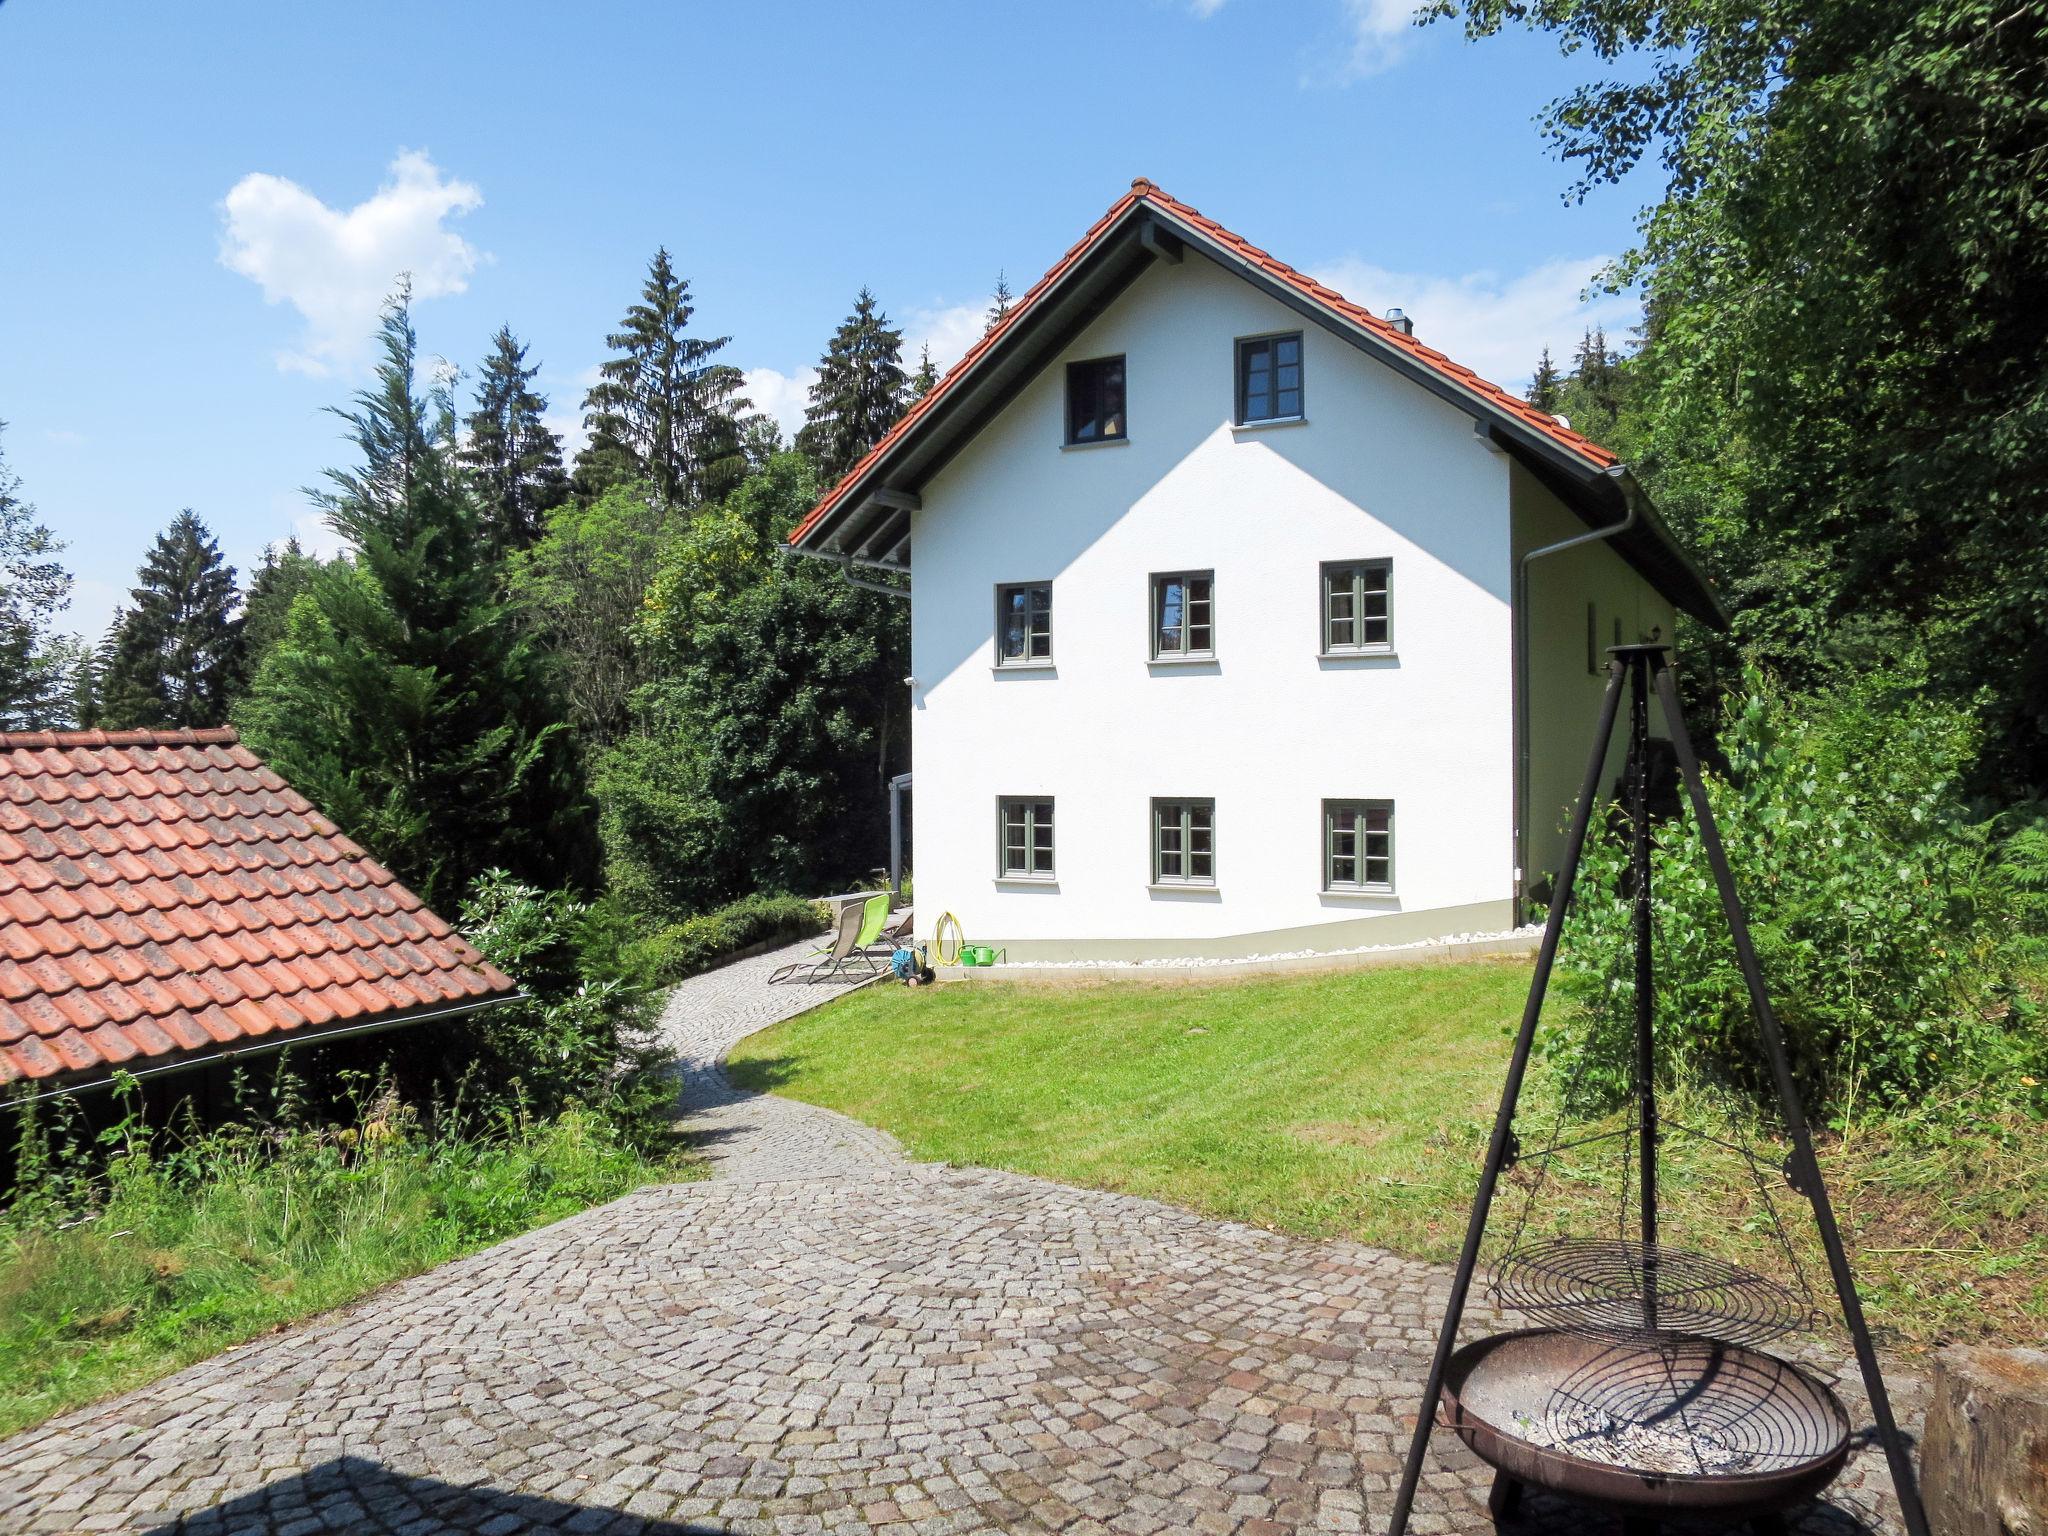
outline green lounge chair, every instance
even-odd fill
[[[791,963],[770,974],[770,984],[788,981],[821,982],[851,974],[872,977],[882,974],[882,969],[866,951],[877,940],[888,918],[889,896],[880,893],[859,904],[848,902],[842,907],[832,943],[822,947],[805,960]]]

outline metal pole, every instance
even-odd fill
[[[1810,1201],[1900,1505],[1909,1536],[1929,1536],[1929,1527],[1917,1486],[1916,1474],[1893,1415],[1849,1263],[1813,1150],[1810,1132],[1791,1072],[1782,1033],[1767,991],[1728,860],[1720,838],[1679,703],[1674,676],[1668,665],[1659,665],[1656,682],[1681,771],[1719,894],[1793,1147],[1796,1187]]]
[[[1404,1536],[1421,1473],[1446,1372],[1477,1262],[1490,1205],[1511,1144],[1514,1114],[1581,858],[1617,713],[1624,676],[1621,662],[1611,662],[1594,744],[1575,808],[1531,983],[1473,1207],[1389,1527],[1389,1536]]]
[[[1658,1121],[1654,1076],[1651,868],[1648,793],[1649,769],[1649,652],[1636,651],[1627,658],[1631,678],[1629,815],[1631,820],[1631,866],[1635,1001],[1634,1012],[1639,1154],[1639,1219],[1642,1248],[1643,1316],[1645,1328],[1657,1329],[1658,1237],[1657,1161]]]

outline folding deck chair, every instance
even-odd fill
[[[842,906],[832,943],[817,950],[810,957],[781,967],[768,978],[771,984],[789,981],[820,982],[848,974],[879,976],[883,970],[867,951],[880,934],[888,918],[889,896],[880,893],[859,904],[849,902]]]

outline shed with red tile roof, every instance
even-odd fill
[[[24,1080],[55,1089],[106,1081],[119,1069],[140,1075],[465,1012],[516,996],[516,986],[244,746],[232,729],[0,733],[0,1085]]]

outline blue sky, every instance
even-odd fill
[[[1404,0],[1098,0],[1017,7],[980,4],[393,4],[356,0],[345,6],[4,0],[0,5],[0,409],[7,457],[80,578],[66,627],[96,634],[123,596],[150,538],[183,506],[196,508],[243,571],[273,539],[321,534],[300,490],[343,453],[326,407],[360,386],[377,299],[400,269],[414,271],[422,347],[472,369],[501,321],[529,340],[560,424],[573,430],[584,385],[658,243],[692,281],[700,323],[751,376],[757,404],[798,420],[808,366],[862,284],[945,364],[971,340],[998,268],[1020,293],[1140,174],[1366,305],[1406,307],[1426,340],[1517,388],[1542,344],[1566,351],[1590,316],[1624,331],[1635,307],[1615,297],[1579,304],[1585,275],[1628,242],[1646,176],[1573,207],[1532,122],[1542,105],[1595,67],[1528,35],[1468,46],[1454,27],[1407,28]]]

